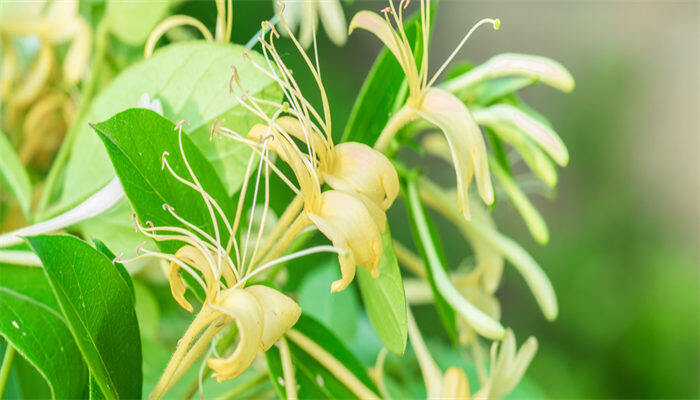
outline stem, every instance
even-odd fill
[[[275,244],[275,246],[270,250],[265,258],[261,261],[260,266],[278,257],[284,253],[297,236],[310,222],[307,216],[302,212],[294,221]]]
[[[283,337],[279,341],[279,348],[285,384],[285,392],[287,400],[297,400],[298,398],[296,386],[297,386],[294,369],[292,364],[290,351],[287,342]]]
[[[425,343],[409,307],[407,307],[408,334],[420,368],[428,394],[427,398],[436,398],[439,393],[442,382],[442,374],[440,370],[429,351]]]
[[[234,342],[238,332],[237,325],[232,323],[230,330],[221,338],[217,344],[217,351],[220,353],[224,353]],[[194,382],[190,386],[181,399],[186,400],[191,398],[199,389],[199,377],[196,377]],[[208,376],[211,371],[207,364],[204,369],[201,375],[204,376]]]
[[[192,342],[195,338],[202,330],[204,326],[211,322],[216,315],[204,307],[197,315],[194,320],[178,343],[176,350],[170,360],[153,391],[149,396],[149,399],[161,399],[170,387],[172,378],[176,373],[181,362]]]
[[[404,266],[414,274],[419,277],[424,278],[426,277],[425,266],[423,262],[420,257],[402,244],[395,240],[393,241],[395,253],[400,264]]]
[[[280,236],[285,231],[298,215],[303,206],[303,200],[300,196],[296,196],[288,206],[281,216],[272,232],[267,236],[263,245],[258,253],[260,255],[251,261],[251,266],[258,258],[266,256],[277,240]]]
[[[390,141],[403,126],[419,117],[415,109],[406,105],[404,105],[401,109],[392,116],[382,131],[374,146],[375,149],[381,152],[385,152]]]
[[[7,345],[2,364],[0,368],[0,399],[2,398],[8,381],[12,365],[16,351],[14,347],[7,341]]]
[[[341,382],[356,395],[359,399],[378,399],[378,396],[373,392],[340,362],[325,350],[310,339],[295,329],[290,329],[285,335],[325,367]]]
[[[264,372],[258,372],[258,375],[233,388],[234,389],[216,398],[221,400],[228,399],[232,399],[239,398],[240,395],[249,390],[266,381],[268,376],[268,374]]]
[[[59,174],[67,160],[73,143],[81,127],[80,123],[88,110],[95,93],[103,67],[105,63],[105,59],[110,23],[107,19],[103,19],[99,24],[96,30],[95,45],[95,50],[88,80],[82,88],[80,95],[80,101],[71,126],[67,132],[59,151],[51,167],[43,189],[41,197],[37,207],[37,214],[41,214],[45,209],[51,199]]]

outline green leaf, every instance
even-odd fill
[[[141,356],[141,347],[138,324],[129,287],[110,260],[101,253],[75,237],[60,235],[40,235],[26,239],[43,262],[45,273],[61,308],[67,324],[93,377],[106,398],[140,398],[142,381]]]
[[[118,272],[129,288],[133,298],[135,297],[134,286],[130,276],[128,272],[122,263],[114,262],[113,263]],[[92,239],[96,249],[104,255],[110,260],[115,260],[115,255],[110,250],[103,242],[98,239]]]
[[[107,121],[94,125],[95,130],[103,141],[126,195],[141,222],[150,221],[156,226],[185,226],[163,207],[164,203],[171,206],[179,216],[213,236],[215,232],[214,225],[205,202],[200,194],[190,187],[178,181],[167,169],[162,169],[162,155],[166,152],[170,154],[167,158],[170,167],[181,177],[191,180],[187,167],[181,155],[177,133],[174,129],[174,124],[156,113],[145,109],[131,109],[116,115]],[[228,220],[232,221],[234,206],[232,201],[211,165],[184,132],[182,138],[182,146],[189,165],[204,189],[219,205],[224,211]],[[158,247],[165,252],[173,255],[183,243],[174,241],[157,242]],[[227,243],[229,236],[221,219],[217,217],[222,243]]]
[[[383,49],[377,58],[366,78],[354,105],[342,138],[343,142],[350,141],[361,142],[373,146],[392,114],[402,106],[407,96],[405,75],[394,55],[387,49]],[[405,32],[412,46],[422,43],[416,40],[421,34],[420,23],[420,14],[416,14],[405,23]],[[431,7],[431,16],[435,15],[435,6],[434,3]]]
[[[325,258],[325,264],[305,275],[304,279],[299,289],[298,303],[307,315],[312,316],[328,326],[345,344],[350,343],[354,338],[357,332],[357,323],[359,311],[359,305],[354,291],[347,290],[336,293],[330,293],[330,283],[340,278],[338,258],[334,255]]]
[[[28,175],[7,137],[1,130],[0,133],[0,187],[7,186],[16,198],[25,216],[29,218],[32,194],[32,187]]]
[[[314,319],[302,313],[301,317],[287,337],[297,382],[299,386],[298,394],[299,398],[335,398],[342,399],[359,397],[356,393],[350,389],[313,355],[309,353],[306,345],[300,344],[300,340],[308,340],[346,368],[355,379],[370,392],[378,397],[378,390],[362,364],[355,357],[326,327]],[[279,360],[273,360],[271,370],[280,373],[281,369],[274,367]],[[274,358],[280,356],[273,351],[269,357]]]
[[[382,237],[383,251],[379,264],[380,275],[375,280],[365,268],[358,268],[358,277],[360,292],[371,322],[387,349],[398,355],[404,354],[407,341],[407,323],[406,300],[403,283],[388,224]]]
[[[436,308],[448,335],[452,341],[457,342],[457,332],[455,311],[448,303],[437,287],[435,277],[436,273],[440,273],[439,268],[444,273],[447,269],[443,252],[440,241],[431,219],[427,217],[426,211],[418,195],[413,178],[401,180],[403,194],[407,204],[413,239],[425,265],[428,279],[435,301]],[[419,229],[419,223],[423,225],[423,229]]]
[[[242,182],[250,151],[246,146],[232,140],[217,139],[209,141],[212,122],[224,120],[223,126],[245,135],[259,119],[240,105],[229,92],[229,81],[233,72],[230,66],[236,66],[242,83],[250,95],[269,100],[279,100],[280,92],[277,84],[254,68],[243,56],[246,50],[242,46],[195,41],[173,44],[158,50],[153,57],[135,64],[116,77],[108,87],[97,96],[85,118],[78,122],[80,129],[72,146],[71,154],[64,171],[64,183],[58,203],[51,208],[51,213],[56,213],[74,206],[106,185],[113,176],[114,172],[102,144],[89,127],[88,122],[102,121],[128,108],[137,107],[141,96],[145,93],[162,103],[164,116],[173,121],[186,120],[189,124],[188,131],[191,138],[214,166],[221,180],[225,182],[229,194],[235,192]],[[250,57],[259,64],[265,64],[265,60],[257,52],[249,51]]]
[[[153,29],[167,13],[171,3],[170,1],[134,1],[112,0],[108,2],[105,18],[109,18],[110,30],[117,38],[127,44],[135,46],[142,45],[146,40],[148,36]]]
[[[78,349],[68,328],[42,269],[33,267],[24,267],[2,264],[0,270],[0,333],[8,342],[12,344],[23,357],[36,368],[46,381],[54,398],[83,398],[87,384],[87,370]]]

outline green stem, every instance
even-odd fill
[[[95,42],[95,50],[88,80],[82,88],[80,95],[80,101],[74,118],[48,174],[37,209],[37,216],[48,217],[42,214],[51,200],[59,175],[68,159],[74,141],[82,126],[81,123],[87,112],[94,96],[96,92],[97,87],[105,61],[109,30],[109,20],[103,19],[99,24],[96,31]]]
[[[233,344],[237,336],[238,331],[236,323],[231,324],[230,330],[221,338],[217,344],[217,350],[219,354],[224,354],[229,347]],[[183,396],[182,399],[187,400],[191,398],[199,389],[199,376],[197,376]],[[208,376],[211,370],[208,366],[205,366],[201,376]]]
[[[222,400],[227,399],[235,399],[247,391],[263,383],[267,380],[268,374],[265,372],[258,372],[258,374],[252,378],[248,380],[233,388],[233,389],[217,398]]]
[[[2,398],[8,381],[10,372],[16,351],[14,347],[8,342],[2,364],[0,368],[0,399]]]
[[[375,149],[381,152],[385,152],[391,140],[394,136],[403,126],[419,117],[415,110],[407,105],[404,105],[401,109],[392,116],[382,131],[374,146]]]

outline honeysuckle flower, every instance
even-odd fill
[[[398,193],[398,177],[392,164],[384,155],[364,144],[350,142],[337,145],[333,143],[329,104],[318,67],[313,64],[291,31],[283,14],[280,21],[305,60],[320,91],[323,110],[322,115],[306,100],[291,72],[283,62],[274,45],[277,31],[271,24],[265,22],[263,35],[259,40],[268,63],[268,69],[250,60],[258,69],[276,81],[284,93],[288,103],[280,104],[255,98],[244,91],[235,72],[232,80],[237,83],[240,93],[232,91],[239,101],[266,123],[255,125],[245,137],[222,127],[218,132],[222,135],[249,144],[254,150],[263,143],[291,167],[299,187],[295,186],[288,177],[281,177],[302,200],[297,204],[304,209],[291,209],[292,229],[285,233],[285,240],[289,240],[305,226],[313,224],[342,252],[339,256],[341,279],[332,283],[331,292],[343,290],[354,278],[356,265],[364,265],[376,278],[382,251],[381,236],[385,229],[386,217],[384,212],[392,204]],[[271,116],[262,109],[271,106],[276,110]],[[326,182],[332,190],[322,191],[321,187]]]
[[[143,223],[134,215],[135,226],[138,231],[157,242],[175,242],[181,246],[174,254],[148,250],[140,246],[135,257],[120,262],[128,263],[146,258],[155,258],[168,262],[167,274],[173,297],[181,307],[193,313],[194,308],[185,297],[186,287],[184,273],[202,289],[205,296],[200,310],[180,341],[172,358],[150,397],[161,398],[211,343],[217,334],[234,322],[238,329],[239,339],[236,349],[227,357],[209,357],[206,362],[219,382],[237,377],[249,367],[258,353],[267,350],[289,329],[295,324],[301,313],[299,306],[289,297],[272,288],[259,285],[245,286],[251,279],[273,266],[298,257],[323,251],[340,252],[336,248],[329,246],[318,246],[271,259],[256,257],[266,230],[269,205],[269,165],[262,163],[269,155],[267,144],[263,143],[260,151],[260,160],[254,182],[252,209],[262,207],[261,216],[248,218],[248,227],[241,226],[243,208],[248,191],[255,154],[251,155],[248,168],[240,194],[234,220],[230,221],[219,204],[203,188],[189,164],[182,146],[182,128],[184,120],[176,125],[181,156],[189,176],[179,176],[171,166],[167,152],[162,155],[162,168],[167,171],[178,181],[195,191],[211,219],[214,232],[207,232],[183,218],[174,208],[166,204],[162,206],[181,226],[155,226],[149,221]],[[258,203],[258,192],[264,178],[264,200]],[[236,238],[238,232],[243,232],[240,243]],[[253,228],[253,222],[259,223],[258,228]]]
[[[439,127],[449,142],[453,162],[456,171],[459,200],[459,206],[465,218],[469,219],[468,188],[474,175],[481,198],[487,204],[491,204],[494,199],[488,167],[485,142],[480,130],[466,106],[451,93],[432,85],[476,28],[484,24],[492,24],[495,29],[499,29],[500,21],[496,19],[482,19],[467,34],[452,54],[433,76],[429,80],[428,71],[430,16],[430,0],[420,0],[422,37],[421,55],[416,59],[403,27],[403,9],[407,7],[410,0],[401,0],[398,9],[394,6],[394,1],[390,0],[387,8],[383,10],[384,16],[368,11],[360,11],[352,19],[349,29],[350,34],[356,29],[364,29],[376,35],[394,55],[399,63],[406,77],[409,90],[409,96],[404,106],[392,116],[375,144],[375,148],[383,151],[398,130],[407,123],[417,119],[423,119]],[[393,19],[394,27],[389,18]]]
[[[60,144],[63,136],[73,120],[76,108],[71,92],[85,75],[92,48],[92,30],[88,22],[78,13],[78,0],[46,2],[42,1],[3,4],[0,14],[0,38],[2,45],[0,83],[0,102],[4,111],[2,129],[9,134],[13,132],[21,133],[22,140],[19,149],[20,158],[24,164],[33,159],[34,164],[41,167],[48,166],[53,159],[54,151]],[[28,54],[31,58],[30,68],[22,68],[18,54]],[[63,56],[57,55],[57,47],[68,43],[68,49]],[[54,73],[60,68],[63,73]]]
[[[538,345],[537,340],[533,337],[529,337],[518,351],[513,331],[508,329],[506,336],[502,342],[494,342],[491,348],[490,367],[487,381],[482,386],[478,392],[473,395],[474,399],[501,399],[510,393],[522,378],[534,356],[537,350]]]
[[[511,76],[521,76],[542,82],[564,92],[569,92],[574,89],[575,83],[570,73],[560,63],[545,57],[512,53],[505,53],[494,56],[486,62],[461,75],[444,82],[440,86],[444,89],[454,93],[470,87],[480,82],[490,79],[494,79]]]
[[[323,26],[329,39],[337,46],[343,46],[347,40],[347,24],[340,0],[273,0],[277,11],[283,14],[291,31],[295,31],[299,26],[299,41],[303,48],[308,48],[312,43],[313,39],[318,27],[319,19]],[[282,34],[287,36],[286,29],[282,29]]]

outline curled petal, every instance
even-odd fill
[[[63,66],[63,75],[67,84],[72,85],[78,82],[83,75],[87,67],[92,43],[92,30],[86,19],[80,18],[75,21],[76,30],[74,38],[66,56]]]
[[[492,129],[499,138],[513,146],[522,156],[523,160],[538,177],[546,184],[551,187],[556,186],[557,180],[557,171],[552,161],[539,146],[535,144],[529,135],[514,124],[504,123],[496,114],[492,113],[491,108],[476,110],[473,115],[478,124],[487,126]],[[565,158],[568,161],[568,152]]]
[[[243,289],[233,288],[222,292],[217,304],[211,306],[234,320],[237,325],[239,334],[239,341],[235,350],[229,357],[221,358],[211,358],[207,360],[207,365],[213,370],[218,382],[235,378],[241,374],[250,366],[258,352],[262,349],[263,325],[264,316],[262,308],[254,295]]]
[[[299,42],[303,48],[308,48],[311,44],[313,40],[313,37],[317,29],[315,25],[317,22],[317,11],[315,2],[311,1],[302,1],[302,17],[299,35]]]
[[[378,264],[382,251],[382,245],[380,232],[375,222],[363,202],[355,197],[346,193],[334,190],[322,192],[319,209],[309,212],[308,216],[323,234],[331,240],[334,246],[345,251],[339,257],[341,269],[341,279],[332,283],[331,291],[336,292],[344,289],[353,280],[356,265],[363,265],[376,276],[378,272]]]
[[[418,111],[423,118],[439,127],[444,133],[450,147],[457,178],[458,197],[460,210],[467,219],[469,218],[468,199],[468,189],[473,174],[476,175],[477,186],[481,197],[486,204],[491,204],[494,200],[493,190],[488,168],[486,149],[483,137],[479,128],[465,105],[451,93],[432,87],[426,94],[421,107]]]
[[[255,285],[246,288],[245,290],[256,298],[261,307],[263,314],[263,328],[262,339],[263,351],[267,351],[282,335],[296,323],[301,313],[301,308],[289,297],[276,290],[266,286],[260,285]]]
[[[326,0],[318,2],[318,10],[320,15],[320,19],[329,38],[335,45],[340,46],[344,45],[347,40],[347,24],[343,10],[339,0]]]
[[[463,369],[452,366],[447,369],[443,378],[440,398],[447,399],[456,399],[465,400],[470,398],[468,379]]]
[[[364,10],[356,13],[349,25],[349,34],[352,34],[353,31],[358,28],[366,30],[372,33],[380,39],[383,43],[394,55],[399,62],[402,63],[403,57],[395,39],[395,34],[393,29],[389,24],[386,19],[373,12]],[[407,72],[407,67],[409,66],[401,65],[405,72]]]
[[[563,142],[556,132],[546,125],[527,114],[521,110],[513,106],[505,104],[496,104],[478,112],[479,116],[478,120],[480,124],[487,125],[495,130],[502,126],[506,126],[512,129],[519,130],[523,134],[536,143],[552,157],[559,165],[563,166],[567,165],[569,158],[568,150]]]
[[[475,396],[477,398],[488,398],[499,399],[504,397],[510,393],[521,379],[535,354],[537,350],[537,342],[535,338],[531,337],[521,346],[520,351],[516,349],[516,342],[512,330],[508,329],[502,343],[494,343],[491,350],[491,366],[488,379],[486,383]]]
[[[545,57],[511,53],[496,55],[486,62],[476,67],[465,74],[444,83],[441,87],[452,92],[459,91],[487,79],[492,79],[510,76],[522,76],[537,79],[557,89],[567,92],[573,90],[575,83],[573,77],[560,63]]]
[[[275,120],[275,124],[279,126],[284,132],[298,139],[304,143],[308,143],[312,148],[314,152],[318,154],[321,159],[325,158],[327,146],[323,137],[323,136],[311,127],[306,127],[301,124],[298,119],[292,117],[284,116]]]
[[[210,265],[206,258],[199,249],[190,245],[185,245],[178,250],[173,257],[192,266],[202,273],[207,287],[206,299],[210,301],[214,298],[218,285]],[[186,289],[180,274],[181,265],[175,261],[171,261],[169,268],[168,275],[172,294],[175,299],[182,307],[191,312],[193,311],[192,305],[185,299],[184,294]]]
[[[385,155],[364,144],[355,142],[345,142],[334,147],[333,164],[324,176],[327,183],[336,190],[342,190],[348,192],[353,191],[365,195],[384,210],[389,208],[398,194],[399,189],[398,176],[393,165]]]

